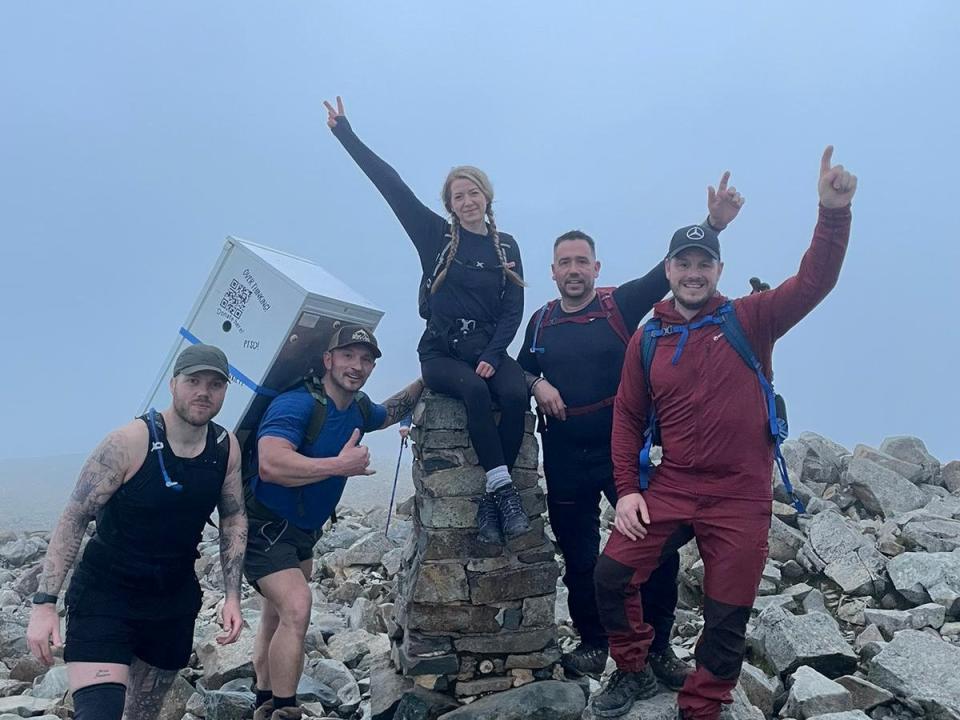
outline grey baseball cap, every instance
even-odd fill
[[[377,340],[370,329],[360,325],[344,325],[337,329],[331,338],[328,348],[329,351],[339,348],[354,344],[365,344],[370,348],[375,358],[380,358],[382,354],[378,346]]]
[[[720,260],[720,253],[719,236],[714,230],[703,225],[691,225],[678,229],[672,237],[667,257],[672,258],[688,248],[698,248],[703,250],[716,260]]]
[[[206,370],[217,372],[223,376],[225,380],[229,381],[230,377],[229,365],[226,357],[222,350],[214,346],[202,344],[195,344],[187,347],[180,353],[175,362],[173,372],[174,377],[181,374],[189,375]]]

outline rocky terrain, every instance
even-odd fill
[[[960,462],[939,463],[916,437],[887,438],[877,449],[859,445],[852,452],[814,433],[805,433],[784,447],[792,478],[809,512],[799,517],[777,486],[767,563],[748,634],[748,663],[743,667],[734,702],[724,713],[731,720],[782,718],[831,720],[898,719],[960,720]],[[458,700],[405,679],[390,668],[390,630],[404,545],[412,533],[411,500],[404,502],[385,537],[386,510],[346,511],[315,547],[314,606],[306,647],[307,658],[298,693],[308,717],[351,720],[493,718],[590,718],[587,697],[599,684],[527,679],[504,692]],[[213,641],[222,590],[216,535],[212,528],[203,543],[196,569],[205,593],[190,667],[183,671],[160,713],[163,720],[228,720],[252,717],[252,644],[259,617],[257,595],[245,585],[243,607],[247,627],[236,644],[222,648]],[[24,717],[69,718],[72,707],[62,663],[47,670],[26,654],[24,633],[48,535],[0,533],[0,720]],[[673,641],[679,656],[689,658],[703,623],[699,611],[703,566],[692,543],[683,550],[680,604]],[[628,720],[674,720],[675,696],[665,691],[651,700],[635,703]],[[557,585],[556,612],[561,649],[574,643],[562,585]]]

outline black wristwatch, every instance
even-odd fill
[[[58,596],[42,592],[36,592],[32,598],[32,604],[36,605],[43,604],[56,604],[58,601]]]

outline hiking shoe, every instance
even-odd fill
[[[253,715],[253,720],[270,720],[272,714],[274,710],[272,700],[268,700],[256,708]]]
[[[303,714],[303,709],[299,706],[287,706],[273,711],[270,720],[302,720]]]
[[[594,716],[604,718],[618,717],[628,712],[635,701],[649,698],[654,696],[658,690],[657,680],[648,666],[643,671],[635,672],[628,672],[617,669],[611,676],[605,688],[592,701],[592,711]]]
[[[530,522],[523,510],[520,495],[512,483],[492,493],[496,502],[496,506],[500,516],[500,522],[504,535],[509,539],[524,534],[530,530]]]
[[[480,499],[476,519],[479,532],[479,538],[481,542],[492,544],[499,544],[503,542],[497,503],[493,493],[487,492]]]
[[[670,689],[677,691],[681,689],[687,677],[693,672],[693,668],[678,658],[669,645],[664,651],[657,653],[651,651],[648,655],[648,665],[657,679]]]
[[[561,665],[568,675],[576,678],[586,675],[599,679],[605,669],[609,649],[605,646],[589,645],[582,643],[570,653],[564,654],[561,659]]]

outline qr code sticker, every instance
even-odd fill
[[[248,300],[252,293],[250,289],[241,284],[236,279],[232,279],[228,289],[221,300],[220,305],[225,311],[238,320],[240,319],[246,306]]]

